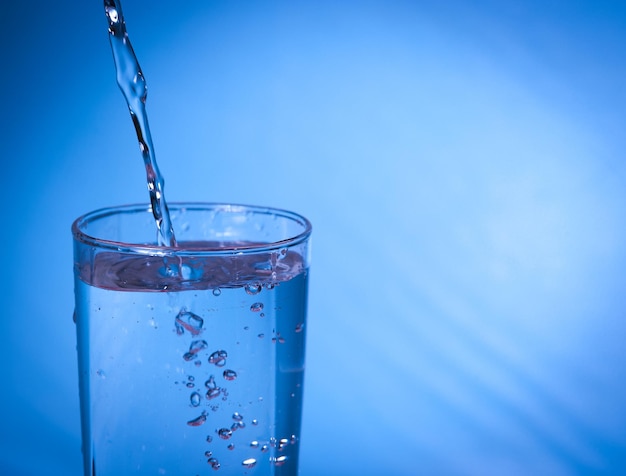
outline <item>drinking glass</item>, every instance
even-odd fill
[[[305,353],[307,286],[309,273],[311,225],[307,219],[290,211],[252,206],[204,203],[182,203],[169,205],[177,242],[175,247],[157,246],[155,221],[148,205],[124,206],[93,211],[73,222],[75,290],[75,318],[77,334],[84,468],[84,474],[101,476],[140,475],[201,475],[217,470],[224,475],[296,475],[298,471]]]

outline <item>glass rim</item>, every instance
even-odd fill
[[[148,243],[130,243],[100,238],[91,235],[83,230],[84,225],[93,221],[115,215],[128,214],[143,212],[152,214],[152,208],[150,204],[133,204],[105,207],[88,212],[80,216],[72,223],[71,230],[74,241],[103,250],[153,256],[212,256],[255,253],[271,251],[294,246],[304,242],[308,239],[312,231],[312,226],[309,220],[300,214],[279,208],[251,205],[211,202],[175,202],[167,204],[169,211],[185,210],[224,211],[232,213],[250,212],[262,215],[272,215],[288,219],[301,225],[303,230],[299,233],[281,240],[265,243],[247,244],[209,248],[195,247],[191,248],[164,246]],[[157,232],[155,223],[155,237]]]

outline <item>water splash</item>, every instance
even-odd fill
[[[109,27],[109,38],[113,54],[117,76],[117,83],[125,97],[137,136],[146,171],[147,183],[153,215],[155,219],[157,228],[157,241],[160,246],[176,246],[174,232],[164,194],[164,181],[159,171],[156,160],[146,112],[147,84],[131,44],[127,31],[119,0],[104,0],[104,7]]]

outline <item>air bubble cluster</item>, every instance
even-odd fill
[[[225,402],[229,395],[228,389],[229,383],[238,379],[238,372],[232,367],[227,367],[229,356],[225,349],[210,349],[215,343],[208,337],[198,338],[202,333],[206,333],[205,318],[183,307],[175,317],[174,328],[176,335],[188,338],[188,350],[182,354],[182,361],[190,363],[192,368],[206,362],[219,369],[220,374],[195,375],[201,379],[197,382],[193,375],[188,375],[185,381],[179,382],[190,389],[187,406],[202,412],[185,422],[188,427],[196,427],[205,426],[209,418],[216,423],[209,434],[204,433],[207,446],[203,451],[208,465],[215,471],[221,468],[219,457],[225,457],[224,451],[233,451],[233,457],[241,453],[241,466],[246,469],[255,468],[261,460],[280,467],[287,462],[289,455],[288,447],[297,443],[296,435],[290,435],[261,439],[257,433],[247,443],[241,439],[247,432],[247,425],[254,427],[260,425],[257,419],[247,419],[238,411],[231,411],[229,421],[220,420],[224,408],[218,398]],[[284,344],[285,339],[277,329],[260,329],[248,336],[254,336],[254,340],[267,338],[268,343]],[[250,311],[264,317],[264,303],[252,297],[248,303]],[[247,295],[254,296],[260,293],[264,287],[271,289],[273,285],[248,284],[244,289]],[[299,323],[290,328],[297,333],[303,331],[304,323]],[[244,330],[252,330],[254,325],[261,325],[263,321],[258,324],[243,325]],[[211,291],[217,296],[222,292],[218,287]],[[209,417],[211,411],[218,412]],[[258,401],[262,402],[263,398],[259,396]]]

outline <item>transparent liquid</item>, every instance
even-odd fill
[[[108,251],[94,254],[91,248],[81,249],[76,264],[76,321],[77,325],[85,474],[95,476],[152,475],[197,475],[215,472],[231,475],[297,475],[304,363],[307,274],[302,258],[296,253],[279,252],[196,258],[127,255]],[[157,165],[145,107],[147,95],[146,82],[129,39],[119,0],[104,0],[104,4],[119,86],[126,99],[145,165],[148,189],[157,231],[157,245],[188,251],[199,248],[233,246],[237,243],[177,243],[164,194],[164,182]]]
[[[194,475],[209,474],[288,475],[297,475],[303,384],[307,274],[297,253],[288,258],[279,273],[268,274],[258,270],[255,276],[241,270],[254,269],[255,258],[237,257],[226,267],[222,258],[209,258],[191,263],[213,279],[190,280],[176,286],[166,277],[168,292],[163,292],[163,258],[129,258],[113,253],[96,261],[90,273],[77,271],[82,280],[77,280],[77,320],[84,434],[91,441],[83,441],[86,473],[100,476],[141,475]],[[140,277],[135,269],[139,261],[145,262]]]
[[[138,140],[146,172],[147,183],[153,215],[156,223],[158,244],[165,246],[176,247],[176,241],[164,193],[164,180],[158,169],[146,111],[147,89],[147,84],[133,49],[127,33],[125,22],[119,0],[104,0],[104,6],[109,28],[109,37],[114,59],[117,76],[117,82],[126,100]]]

